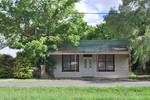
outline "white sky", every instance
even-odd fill
[[[80,2],[76,4],[76,8],[79,12],[86,13],[108,13],[111,8],[115,8],[117,11],[119,6],[122,2],[120,1],[122,0],[81,0]],[[93,14],[94,15],[90,14],[91,15],[87,14],[84,17],[84,21],[88,23],[89,25],[93,25],[94,26],[98,24],[103,22],[104,16],[105,15]],[[0,54],[6,54],[10,55],[14,57],[16,56],[16,52],[20,51],[18,50],[11,49],[7,47],[5,48],[1,50],[0,49]]]
[[[111,8],[113,8],[117,10],[118,10],[120,4],[122,4],[122,1],[120,0],[82,0],[76,5],[76,9],[80,12],[87,13],[92,13],[90,12],[95,13],[108,13]],[[88,22],[89,25],[94,25],[95,27],[95,25],[103,22],[103,19],[104,15],[100,14],[102,15],[98,14],[94,14],[92,15],[86,14],[84,18],[84,21]]]

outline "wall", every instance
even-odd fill
[[[54,73],[55,77],[61,78],[59,77],[83,77],[87,76],[98,77],[111,78],[115,78],[128,77],[129,71],[128,55],[115,55],[115,72],[97,72],[97,66],[96,59],[96,55],[93,55],[92,58],[92,69],[90,70],[86,70],[84,67],[84,59],[83,55],[80,55],[79,58],[79,72],[62,72],[62,56],[58,55],[54,57],[57,61],[57,65],[56,63]]]

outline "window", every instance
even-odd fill
[[[110,71],[114,71],[115,69],[114,59],[114,55],[98,55],[97,60],[97,67],[98,71],[102,71],[105,72]]]
[[[92,59],[89,59],[89,68],[92,68]]]
[[[92,59],[88,58],[84,58],[84,68],[92,68]]]
[[[79,70],[79,55],[63,55],[62,58],[62,71],[65,72],[78,72]]]
[[[84,59],[84,68],[87,68],[87,59]]]

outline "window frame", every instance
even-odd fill
[[[66,55],[62,55],[62,72],[79,72],[79,55]],[[69,56],[69,63],[70,67],[69,65],[69,70],[65,70],[64,67],[65,69],[64,58],[65,56]],[[72,63],[72,56],[74,56],[75,61],[77,62],[76,69],[77,70],[72,70],[71,61]]]
[[[107,67],[107,62],[108,64],[107,57],[108,56],[110,56],[109,54],[105,54],[103,55],[97,55],[97,72],[115,72],[115,55],[113,54],[111,54],[112,57],[113,56],[112,62],[113,68],[112,70],[108,70]],[[104,70],[100,70],[99,62],[100,64],[99,58],[100,56],[104,56],[104,60],[103,58],[104,61],[100,61],[104,63]]]

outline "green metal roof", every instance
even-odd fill
[[[104,52],[115,51],[115,48],[124,48],[127,52],[128,50],[128,41],[124,40],[82,40],[78,43],[80,44],[76,47],[73,46],[69,43],[64,43],[61,45],[61,49],[58,51],[67,52],[65,53],[70,52],[80,52],[84,53],[97,52]]]
[[[127,43],[128,45],[127,41],[123,41],[109,40],[84,40],[86,41],[81,41],[78,47],[79,50],[87,52],[93,52],[91,51],[95,52],[110,51],[111,51],[115,48],[127,48]]]

